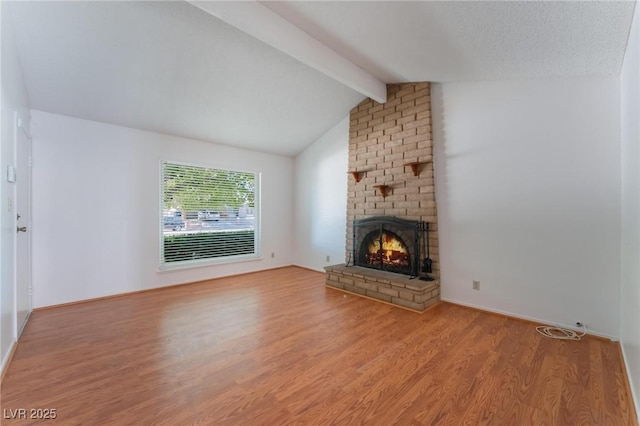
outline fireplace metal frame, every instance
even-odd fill
[[[397,229],[404,229],[413,233],[413,249],[411,253],[410,265],[411,273],[404,275],[409,275],[415,279],[418,275],[420,260],[420,239],[424,229],[427,224],[423,222],[403,219],[391,216],[379,216],[361,219],[354,219],[353,223],[352,242],[352,257],[354,266],[361,266],[381,270],[390,270],[384,267],[384,262],[380,263],[379,267],[374,267],[370,265],[363,265],[359,264],[358,257],[359,243],[357,239],[358,230],[365,227],[371,228],[377,225],[381,236],[383,231],[387,231],[397,233]],[[412,242],[403,240],[408,247]],[[390,226],[395,228],[389,228]]]

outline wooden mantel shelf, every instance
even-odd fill
[[[364,175],[364,172],[362,171],[348,171],[347,173],[351,174],[353,177],[356,183],[358,183],[361,179],[363,173]]]
[[[386,198],[388,191],[390,188],[390,186],[388,185],[375,185],[374,188],[378,189],[383,198]]]
[[[419,174],[419,167],[420,165],[428,163],[428,161],[418,162],[417,160],[416,162],[412,162],[404,164],[405,167],[411,167],[414,176],[418,176]]]

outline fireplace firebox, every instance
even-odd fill
[[[402,219],[394,217],[383,216],[354,220],[353,231],[353,250],[352,257],[354,265],[403,274],[414,277],[418,276],[418,270],[420,255],[421,232],[424,228],[422,222]]]

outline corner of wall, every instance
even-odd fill
[[[621,234],[620,243],[621,249],[620,272],[621,276],[620,299],[620,344],[633,399],[636,407],[636,415],[640,414],[640,262],[640,207],[640,123],[638,119],[640,111],[640,7],[636,2],[635,9],[620,77],[620,95],[621,163]]]
[[[345,223],[346,218],[348,141],[348,128],[349,122],[348,115],[309,146],[295,158],[294,173],[295,177],[294,198],[294,235],[296,251],[293,264],[313,270],[322,271],[325,266],[344,262]]]

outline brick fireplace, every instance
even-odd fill
[[[387,84],[387,102],[382,104],[368,98],[351,110],[350,117],[346,252],[347,265],[336,265],[327,267],[327,286],[372,298],[421,312],[440,300],[438,236],[432,149],[430,82]],[[424,233],[419,234],[420,248],[411,261],[414,274],[387,268],[371,268],[371,265],[353,266],[363,262],[363,258],[354,258],[361,248],[363,236],[357,235],[357,225],[363,221],[375,221],[381,217],[395,219],[399,222],[427,223],[429,228],[429,257],[433,260],[431,276],[435,281],[422,281],[414,275],[424,276],[421,266],[426,253]],[[399,249],[390,255],[388,262],[404,262],[403,251]],[[374,234],[381,244],[398,233],[391,231],[384,235]],[[407,247],[415,243],[411,237],[399,237]],[[383,262],[370,253],[371,262]]]

